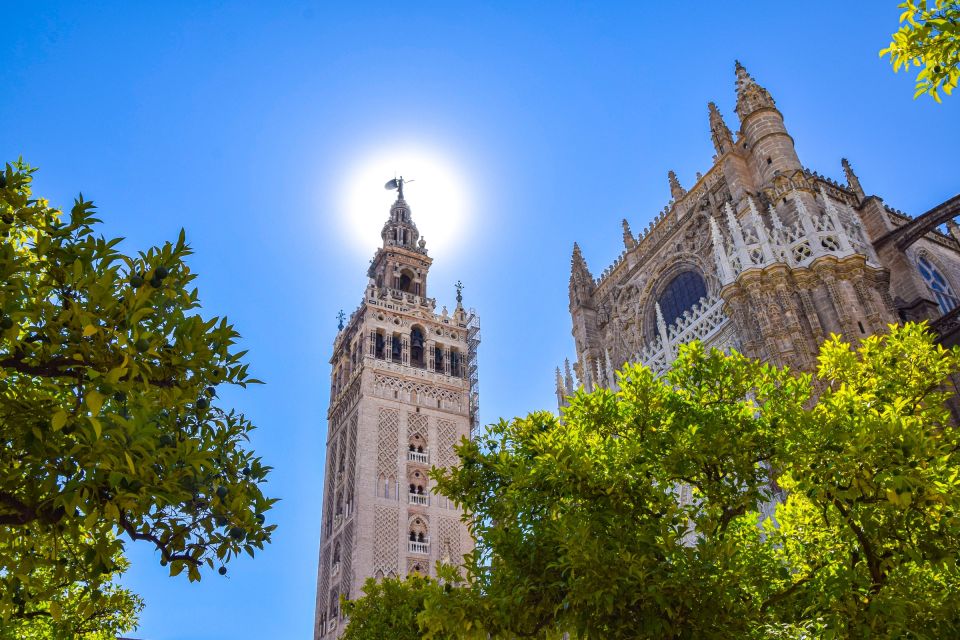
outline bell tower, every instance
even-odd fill
[[[388,181],[387,188],[399,192],[381,232],[382,244],[376,251],[367,273],[369,280],[361,304],[341,326],[333,345],[316,606],[314,640],[338,639],[347,625],[340,609],[340,595],[355,599],[367,577],[405,576],[414,573],[434,575],[436,562],[458,565],[473,546],[460,509],[443,497],[433,494],[428,474],[432,467],[450,467],[458,462],[453,448],[464,436],[469,438],[477,420],[477,348],[479,344],[478,314],[463,307],[461,285],[457,284],[456,307],[451,314],[444,305],[438,314],[436,299],[428,297],[427,278],[432,261],[403,194],[404,178]]]

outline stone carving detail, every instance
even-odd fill
[[[460,539],[460,532],[461,526],[459,521],[451,518],[440,518],[438,524],[439,551],[438,558],[445,563],[450,563],[459,565],[462,561],[462,555]]]
[[[377,505],[375,510],[373,564],[374,573],[385,577],[398,574],[398,543],[399,511],[397,507]]]
[[[348,517],[353,515],[354,507],[354,495],[356,476],[356,452],[358,416],[355,412],[351,417],[348,423],[348,427],[346,436],[347,460],[345,467],[345,474],[346,500],[348,507]]]
[[[663,374],[669,367],[676,355],[676,347],[696,339],[710,346],[713,339],[729,321],[723,312],[724,301],[717,295],[701,298],[701,302],[688,310],[673,324],[668,327],[662,321],[662,317],[658,317],[658,330],[660,335],[642,349],[637,360],[648,367],[657,375]]]
[[[456,423],[452,421],[443,419],[437,420],[437,449],[436,464],[441,468],[453,466],[458,462],[458,458],[453,448],[457,442],[456,431]]]
[[[358,372],[354,377],[348,388],[344,391],[335,399],[334,399],[328,412],[328,419],[335,424],[341,422],[345,414],[352,409],[360,398],[361,382],[361,377]]]
[[[868,261],[876,263],[876,256],[859,227],[851,221],[845,207],[841,210],[821,187],[819,193],[822,204],[811,211],[804,199],[808,194],[791,194],[792,207],[795,213],[795,220],[792,224],[783,221],[774,207],[768,207],[769,228],[752,198],[747,198],[750,213],[742,219],[738,218],[730,203],[725,203],[727,240],[717,224],[712,221],[712,233],[718,268],[724,285],[730,283],[742,272],[754,268],[763,268],[776,263],[783,263],[791,267],[805,267],[818,257],[832,255],[839,258],[858,253],[867,257]]]
[[[424,414],[410,412],[412,413],[408,413],[407,422],[407,436],[409,440],[415,435],[420,435],[423,440],[426,441],[428,436],[427,427],[428,420]]]
[[[463,396],[462,392],[444,389],[420,380],[404,380],[380,374],[376,374],[374,382],[374,389],[377,396],[391,399],[395,398],[394,392],[398,392],[399,399],[422,403],[424,399],[443,402],[448,407],[462,410]]]
[[[318,600],[322,600],[329,592],[329,563],[320,560],[320,572],[317,590]],[[317,622],[319,626],[320,636],[326,630],[322,627],[325,625],[326,615],[319,615]],[[320,611],[326,614],[326,610],[321,601]]]
[[[418,574],[424,576],[430,575],[429,574],[430,561],[425,557],[420,558],[408,558],[407,563],[407,575]]]
[[[350,589],[352,582],[352,565],[354,534],[354,522],[352,519],[344,528],[341,537],[342,542],[341,546],[340,575],[340,593],[348,598],[351,596]]]
[[[399,453],[399,434],[398,430],[399,420],[399,413],[398,409],[380,408],[378,427],[378,449],[377,466],[379,475],[385,477],[397,477],[397,469]]]

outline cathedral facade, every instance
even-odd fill
[[[884,330],[890,322],[928,319],[946,342],[954,342],[960,310],[960,230],[951,218],[960,212],[959,196],[915,218],[886,206],[879,197],[866,194],[848,161],[841,161],[847,182],[842,185],[803,166],[772,95],[736,63],[736,110],[740,129],[734,135],[713,103],[709,103],[709,128],[716,154],[709,169],[687,190],[671,171],[668,175],[672,199],[643,232],[635,236],[623,220],[624,251],[597,278],[590,272],[578,245],[574,244],[568,298],[576,353],[576,364],[556,373],[558,402],[562,406],[578,382],[588,389],[617,386],[614,371],[627,362],[640,362],[660,374],[668,369],[680,344],[696,339],[712,347],[737,350],[749,356],[807,372],[815,367],[819,345],[833,333],[851,342]]]
[[[458,462],[453,446],[470,435],[477,416],[476,350],[480,340],[477,313],[464,309],[458,284],[456,310],[436,312],[436,300],[428,297],[427,278],[432,261],[413,221],[401,180],[391,183],[400,190],[381,232],[382,244],[371,261],[364,299],[339,331],[333,347],[320,550],[316,599],[315,640],[340,637],[345,627],[339,597],[357,598],[365,579],[433,573],[436,561],[457,564],[473,545],[459,508],[446,498],[431,493],[430,467],[448,467]]]

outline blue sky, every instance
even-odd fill
[[[381,148],[424,145],[449,161],[469,184],[471,224],[448,246],[432,246],[431,294],[452,305],[456,279],[465,282],[464,301],[482,314],[481,417],[485,422],[554,406],[553,367],[573,352],[566,298],[570,251],[576,239],[596,275],[622,251],[621,217],[639,232],[669,199],[666,171],[673,169],[687,187],[711,162],[706,103],[713,99],[735,129],[733,60],[739,58],[776,99],[805,166],[840,180],[840,157],[850,158],[866,191],[911,214],[919,214],[958,191],[960,95],[939,106],[927,99],[912,100],[912,77],[894,74],[877,53],[897,25],[896,2],[611,3],[202,3],[0,3],[0,156],[41,166],[35,190],[64,207],[81,191],[99,205],[107,234],[126,236],[128,252],[166,241],[186,227],[206,313],[228,316],[242,334],[253,374],[267,385],[224,395],[259,426],[252,445],[275,467],[267,493],[283,499],[270,516],[279,526],[273,546],[255,559],[232,563],[228,579],[210,574],[199,585],[168,577],[148,547],[134,544],[126,583],[147,599],[138,638],[161,640],[312,638],[330,352],[338,310],[358,304],[380,224],[371,225],[368,251],[345,241],[343,193],[354,167]],[[416,220],[417,202],[413,189],[407,193]]]

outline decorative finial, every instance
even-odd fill
[[[622,222],[623,232],[623,239],[625,247],[627,250],[634,248],[637,244],[627,220],[623,218]]]
[[[457,292],[456,298],[458,305],[462,304],[462,290],[464,286],[460,280],[458,280],[455,285]]]
[[[717,153],[721,155],[733,148],[733,137],[722,116],[722,115],[714,102],[709,102],[708,104],[710,131],[711,129],[711,137]]]
[[[746,117],[758,109],[766,107],[775,108],[775,102],[769,92],[763,87],[759,85],[738,60],[735,64],[736,76],[737,104],[735,109],[742,122]]]
[[[848,186],[860,200],[863,200],[865,196],[865,192],[863,190],[858,178],[849,162],[846,158],[842,158],[841,162],[846,178]]]
[[[343,310],[340,310],[336,317],[337,317],[338,321],[338,330],[342,331],[344,327],[344,323],[346,316]]]
[[[680,183],[674,171],[670,170],[668,173],[668,179],[672,198],[675,202],[684,196],[686,192]]]

